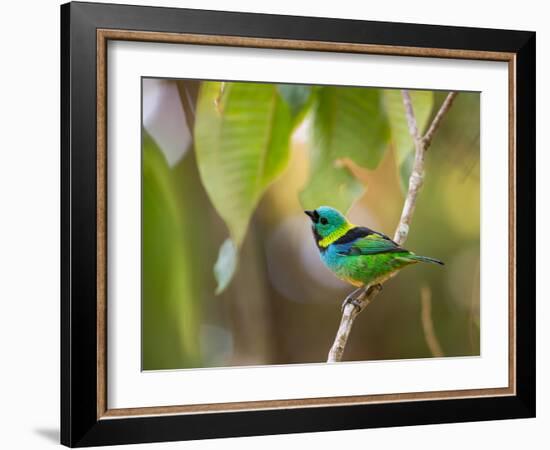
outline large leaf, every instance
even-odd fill
[[[214,206],[228,227],[233,246],[238,249],[243,241],[250,218],[261,196],[267,187],[286,167],[289,157],[289,143],[293,122],[289,105],[280,97],[275,84],[234,83],[204,82],[201,87],[196,111],[195,134],[195,146],[201,179]],[[230,270],[222,270],[218,261],[216,272],[234,273],[234,268]],[[225,279],[224,286],[230,281]]]
[[[402,91],[397,89],[388,89],[383,91],[383,96],[384,104],[390,125],[391,133],[391,140],[395,150],[396,160],[402,190],[406,191],[408,187],[408,181],[414,159],[414,142],[410,134],[407,121],[403,102]],[[430,118],[434,101],[434,96],[432,91],[409,90],[419,133],[423,134]]]
[[[196,289],[199,268],[189,248],[193,243],[193,234],[185,224],[189,220],[182,216],[185,211],[181,206],[180,194],[175,187],[173,176],[164,156],[154,141],[145,133],[142,145],[143,165],[142,195],[143,199],[142,222],[143,231],[142,250],[143,321],[142,325],[143,369],[167,369],[200,364],[200,352],[198,339],[200,318],[196,303],[198,296]],[[197,216],[193,215],[190,219],[196,222]]]
[[[313,107],[313,141],[311,151],[310,179],[301,195],[301,200],[304,207],[313,208],[323,204],[332,206],[343,211],[347,211],[355,199],[361,195],[363,188],[346,166],[346,161],[350,160],[360,166],[371,169],[376,168],[382,159],[389,142],[389,126],[381,102],[381,90],[375,89],[327,86],[318,89]]]
[[[350,208],[354,200],[361,196],[365,190],[364,187],[355,177],[344,164],[330,159],[321,154],[312,154],[312,159],[310,171],[315,174],[310,179],[306,187],[300,194],[300,200],[304,209],[314,209],[322,205],[330,206],[339,210],[345,212]]]

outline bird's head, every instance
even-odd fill
[[[312,222],[312,229],[317,238],[325,238],[334,233],[337,232],[343,228],[347,228],[349,224],[346,218],[336,209],[326,206],[321,206],[314,210],[308,210],[304,211],[310,218]]]

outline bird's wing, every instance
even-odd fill
[[[355,233],[354,239],[342,242],[335,242],[336,252],[341,255],[351,256],[362,255],[370,255],[383,253],[406,252],[406,250],[401,247],[387,236],[369,229],[362,227],[363,229]]]

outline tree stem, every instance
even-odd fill
[[[425,154],[431,143],[436,132],[439,128],[442,120],[449,110],[457,94],[456,92],[450,92],[436,114],[424,136],[420,136],[409,90],[402,90],[403,103],[407,120],[409,131],[415,146],[415,158],[413,168],[409,180],[409,185],[400,220],[395,232],[394,240],[397,244],[403,245],[407,238],[419,193],[423,184]],[[361,294],[357,297],[357,301],[361,304],[361,308],[347,303],[343,309],[341,321],[333,344],[329,352],[327,362],[337,362],[341,361],[355,319],[378,294],[381,290],[381,285],[366,286]]]

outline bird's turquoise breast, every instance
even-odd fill
[[[344,268],[345,262],[346,257],[339,254],[335,247],[336,246],[331,245],[324,249],[321,250],[321,258],[325,265],[332,271],[337,273]]]
[[[365,284],[365,283],[362,279],[366,278],[368,267],[366,261],[362,261],[356,257],[345,256],[340,254],[336,246],[330,245],[321,252],[321,258],[325,265],[336,275],[345,281],[358,286]]]

